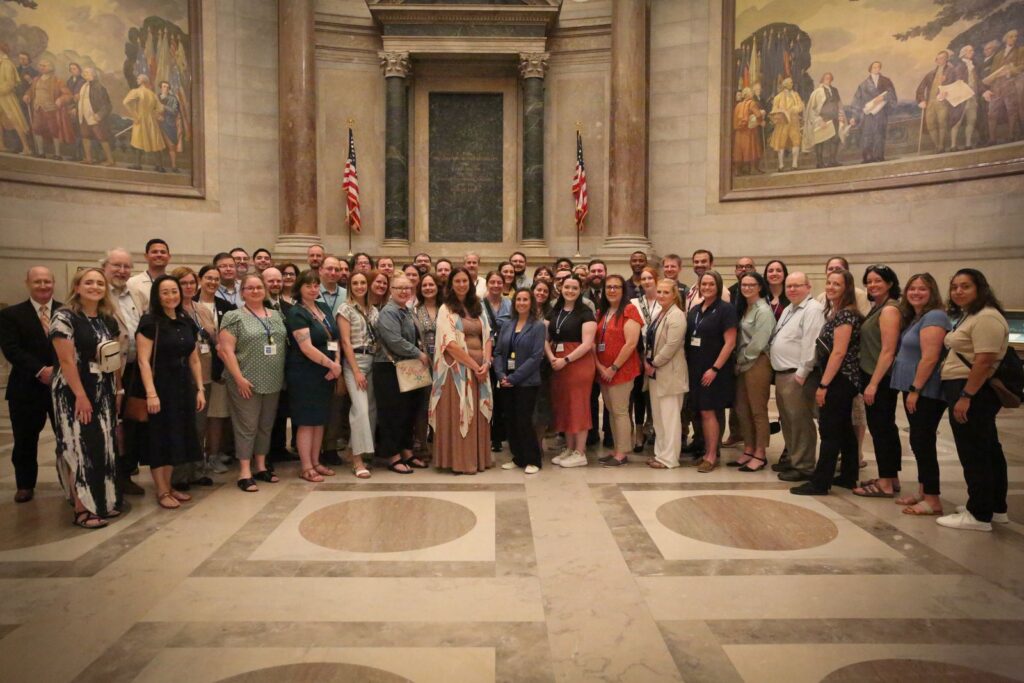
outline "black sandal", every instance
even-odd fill
[[[248,478],[246,479],[240,479],[237,481],[237,485],[240,490],[244,492],[258,492],[258,486],[253,478]]]
[[[108,522],[102,518],[87,510],[74,513],[73,524],[81,528],[88,529],[99,529],[108,526]]]
[[[767,459],[759,457],[755,455],[751,454],[751,460],[756,460],[765,463],[757,468],[753,468],[749,467],[749,461],[740,467],[739,467],[737,471],[742,472],[758,472],[763,470],[767,465]]]
[[[412,474],[413,472],[409,465],[405,460],[399,460],[394,462],[389,462],[387,465],[387,469],[393,472],[400,474]],[[403,464],[407,469],[399,469],[397,468]]]
[[[254,474],[253,478],[260,481],[268,483],[279,483],[279,478],[275,474],[268,469],[268,470],[259,471]]]
[[[430,468],[429,467],[421,458],[417,456],[412,456],[412,457],[399,461],[411,468],[424,469]]]
[[[740,457],[747,457],[748,459],[742,462],[738,460],[731,461],[725,464],[728,468],[740,468],[744,467],[749,464],[750,460],[756,457],[751,453],[744,452]]]

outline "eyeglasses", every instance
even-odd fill
[[[249,286],[243,287],[243,291],[263,291],[264,287],[260,285],[261,286]]]
[[[393,286],[390,288],[394,291],[411,291],[413,288],[410,286]]]
[[[608,290],[620,290],[623,288],[619,285],[614,285],[608,284],[610,285],[605,285],[605,289]]]

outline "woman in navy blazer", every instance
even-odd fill
[[[544,345],[546,330],[543,321],[539,319],[531,291],[526,288],[519,288],[515,293],[513,302],[514,314],[502,327],[498,337],[493,366],[498,384],[502,389],[509,391],[510,397],[505,406],[505,425],[513,460],[502,465],[503,469],[525,468],[526,474],[533,474],[539,471],[542,463],[540,445],[536,438],[532,423],[534,409],[541,383],[540,369],[544,356]]]

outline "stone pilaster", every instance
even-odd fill
[[[539,246],[543,244],[544,234],[543,218],[544,182],[544,79],[547,70],[549,53],[520,53],[519,69],[523,82],[523,139],[522,242]]]
[[[407,245],[409,240],[408,141],[408,114],[407,79],[411,72],[410,53],[382,51],[378,53],[386,82],[385,175],[385,243],[389,246]]]

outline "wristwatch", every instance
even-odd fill
[[[713,365],[709,368],[709,369],[717,374],[720,370],[719,368]]]
[[[970,393],[965,390],[961,390],[960,395],[959,393],[960,398],[964,398],[971,399],[976,395]]]
[[[908,393],[920,393],[920,391],[915,385],[911,384],[908,389]]]
[[[827,390],[829,387],[830,386],[824,383],[819,383],[818,388]]]
[[[615,364],[613,363],[610,367],[613,371],[614,372],[618,372],[620,368]]]

